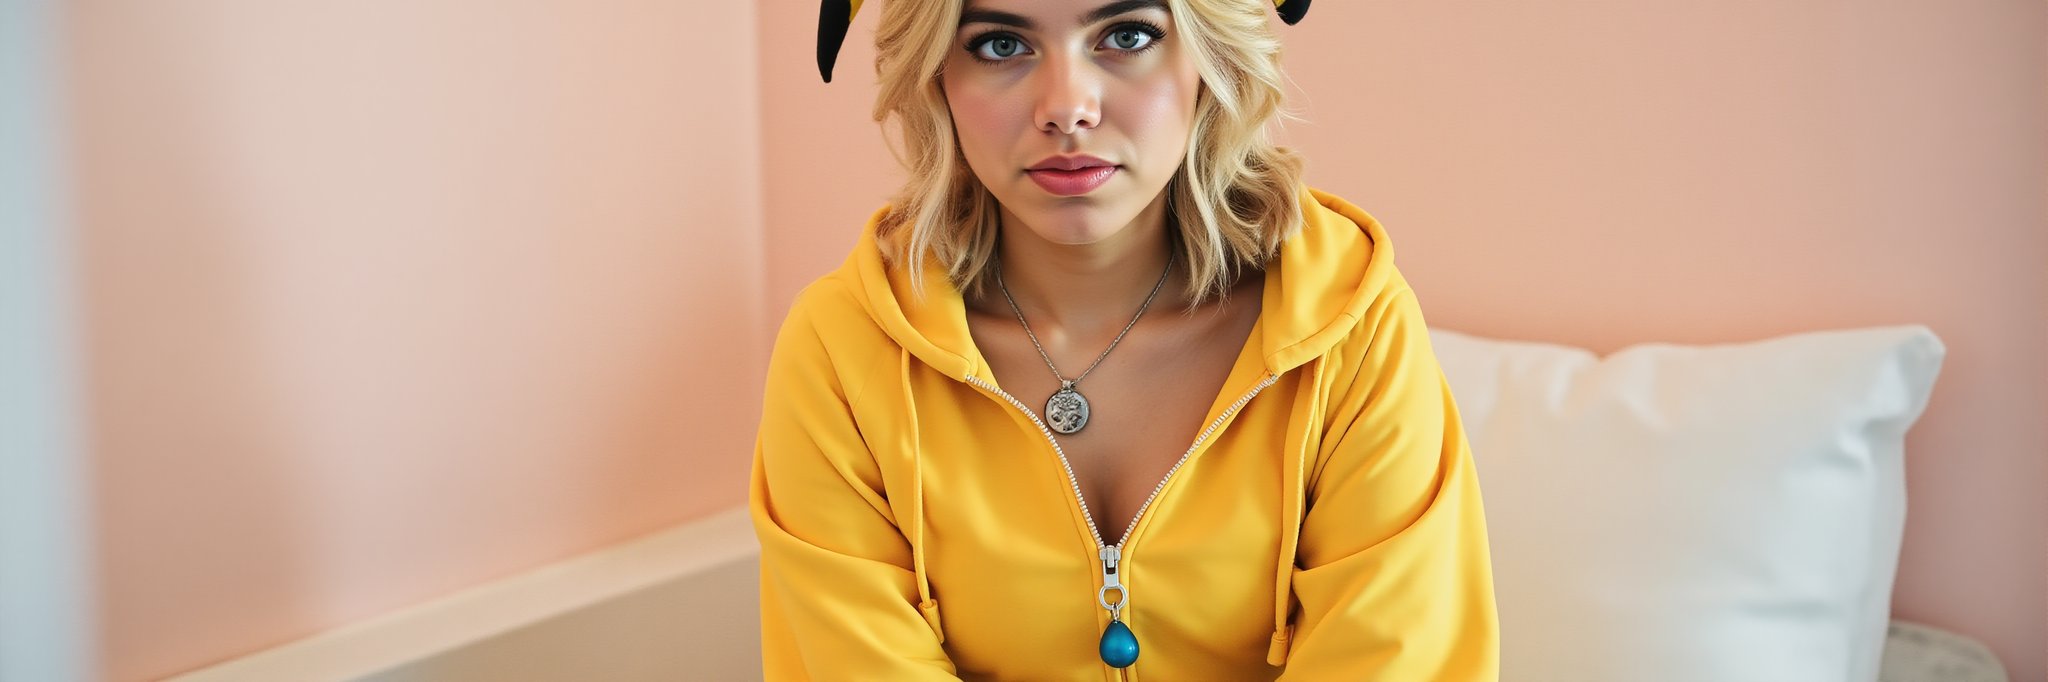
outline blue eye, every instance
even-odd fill
[[[992,33],[977,37],[968,47],[969,52],[975,57],[984,61],[1004,61],[1027,51],[1022,41],[1013,35],[1002,33]]]
[[[1149,33],[1135,28],[1122,28],[1111,33],[1106,42],[1117,49],[1128,51],[1137,51],[1149,45],[1156,38]]]

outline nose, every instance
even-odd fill
[[[1056,52],[1045,59],[1035,75],[1039,88],[1035,118],[1039,128],[1048,133],[1072,134],[1083,128],[1093,128],[1099,123],[1101,115],[1101,78],[1090,60]]]

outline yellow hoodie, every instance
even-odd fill
[[[883,266],[871,218],[847,262],[802,291],[778,334],[770,365],[749,497],[760,548],[764,668],[768,680],[1324,680],[1455,681],[1497,679],[1498,629],[1480,491],[1458,412],[1433,352],[1414,294],[1394,266],[1391,242],[1375,219],[1339,198],[1304,187],[1305,224],[1266,269],[1261,315],[1191,447],[1121,542],[1093,527],[1055,439],[1023,400],[1003,392],[969,335],[962,298],[934,263],[925,265],[926,299],[913,299],[907,272]],[[1140,658],[1122,670],[1103,663],[1097,645],[1111,621],[1101,588],[1110,579],[1124,586],[1121,617],[1140,642]]]

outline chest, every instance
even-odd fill
[[[1119,543],[1149,499],[1206,428],[1212,412],[1233,402],[1237,395],[1223,396],[1225,383],[1248,341],[1257,318],[1256,304],[1222,309],[1208,316],[1161,315],[1159,321],[1142,320],[1074,387],[1089,403],[1089,418],[1080,432],[1053,435],[1089,514],[1105,543]],[[969,327],[999,386],[1045,420],[1047,401],[1062,385],[1015,318],[970,314]],[[1065,348],[1045,344],[1047,335],[1040,334],[1041,345],[1067,379],[1081,374],[1110,341],[1105,338],[1098,344],[1074,343]]]

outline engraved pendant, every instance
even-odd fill
[[[1088,402],[1078,391],[1074,390],[1072,381],[1063,381],[1061,388],[1048,399],[1045,408],[1046,419],[1050,428],[1059,434],[1072,434],[1081,430],[1089,420],[1090,411]]]

